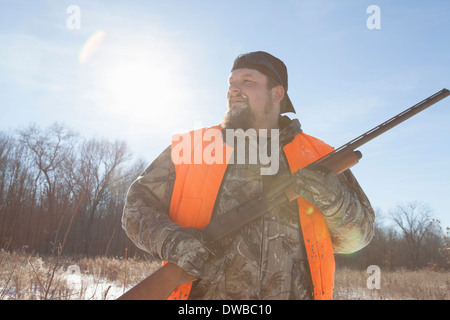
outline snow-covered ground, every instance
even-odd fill
[[[72,261],[60,264],[52,279],[50,289],[46,292],[53,268],[52,263],[45,262],[39,257],[31,257],[4,254],[0,259],[1,264],[0,271],[0,300],[39,300],[45,298],[59,300],[114,300],[161,265],[156,262],[144,262],[130,259],[125,267],[126,274],[123,269],[123,260],[110,260],[104,261],[100,259],[79,264],[82,269]],[[335,300],[388,300],[395,299],[420,300],[424,299],[443,300],[449,300],[450,273],[443,271],[420,270],[416,271],[406,270],[382,272],[380,288],[370,289],[367,283],[367,274],[365,270],[353,270],[343,268],[336,273]],[[127,287],[123,288],[126,280]]]
[[[100,278],[95,276],[81,273],[79,266],[73,265],[68,267],[66,272],[62,275],[67,282],[67,287],[71,290],[73,295],[71,300],[79,299],[82,300],[114,300],[123,294],[124,290],[123,284],[119,284],[116,282],[112,282],[104,278]]]
[[[76,300],[112,300],[116,299],[124,293],[124,288],[123,284],[100,277],[94,275],[82,273],[77,265],[70,265],[65,271],[61,269],[56,272],[52,283],[61,287],[62,289],[52,296],[49,296],[50,299]],[[19,285],[12,283],[15,281],[6,282],[4,278],[0,283],[0,300],[17,300],[15,299],[26,300],[41,299],[44,295],[43,290],[35,280],[32,284],[25,285]]]

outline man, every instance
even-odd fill
[[[172,299],[331,299],[334,285],[334,253],[352,253],[369,244],[373,234],[374,213],[368,200],[350,170],[337,176],[321,167],[301,169],[333,149],[320,140],[303,133],[297,119],[292,120],[280,114],[296,111],[287,93],[288,85],[286,67],[282,61],[266,52],[258,51],[236,57],[229,77],[228,110],[220,126],[193,131],[180,137],[173,138],[172,143],[142,174],[130,187],[123,215],[123,227],[136,245],[156,258],[174,263],[196,280],[180,287],[172,293]],[[222,255],[212,256],[200,240],[199,232],[211,221],[225,215],[227,211],[258,197],[277,179],[290,177],[294,172],[297,179],[297,200],[276,207],[257,220],[248,224],[219,243],[223,251]],[[254,151],[260,147],[269,148],[269,141],[278,143],[270,143],[271,160],[276,154],[277,166],[270,174],[261,174],[267,163],[251,161]],[[195,143],[195,138],[213,129],[222,133],[215,136],[215,147],[222,144],[224,149],[207,153],[208,144],[203,141]],[[249,132],[244,156],[238,153],[234,141],[243,133]],[[192,162],[196,155],[217,154],[223,155],[224,161]],[[252,133],[257,136],[256,149],[252,137]],[[227,135],[230,131],[235,134],[231,137]]]

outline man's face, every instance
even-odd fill
[[[228,128],[241,128],[245,130],[252,128],[258,129],[265,128],[270,129],[277,125],[277,121],[279,112],[279,106],[275,106],[273,99],[273,94],[272,90],[268,88],[267,81],[267,76],[255,69],[241,68],[233,71],[229,77],[229,88],[227,93],[228,109],[224,122]]]

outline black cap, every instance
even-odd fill
[[[231,71],[241,68],[255,69],[276,80],[279,84],[283,86],[285,90],[285,95],[281,103],[280,114],[290,112],[295,113],[295,110],[291,101],[287,93],[288,87],[288,80],[287,69],[285,65],[281,60],[266,52],[262,51],[257,51],[239,55],[235,60]]]

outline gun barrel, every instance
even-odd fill
[[[325,160],[326,158],[337,155],[338,153],[345,152],[348,150],[354,150],[359,147],[394,127],[431,106],[436,103],[450,95],[450,91],[444,88],[440,91],[427,98],[386,121],[361,135],[335,150],[314,162],[314,163],[318,163]]]

